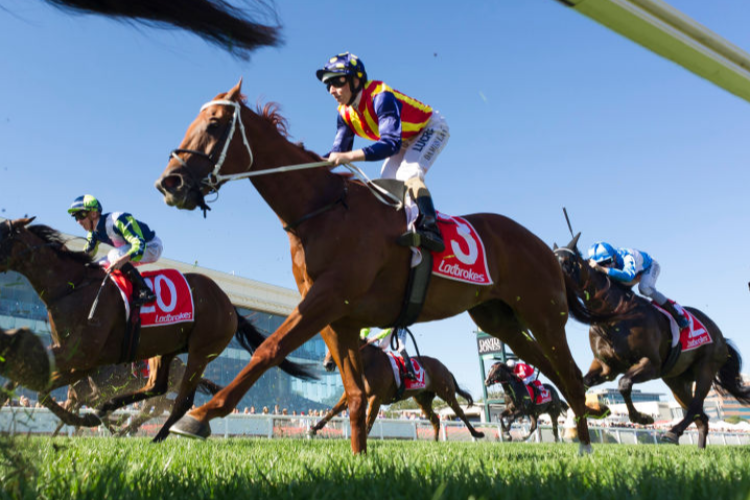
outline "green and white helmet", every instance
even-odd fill
[[[74,200],[68,210],[69,214],[73,215],[78,212],[85,211],[93,211],[102,212],[102,205],[94,196],[86,194],[78,197]]]

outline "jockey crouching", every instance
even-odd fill
[[[505,363],[512,371],[515,376],[527,387],[530,387],[532,392],[531,404],[534,405],[539,397],[536,386],[532,383],[536,380],[537,376],[535,369],[531,366],[525,363],[516,361],[515,359],[510,359]],[[524,394],[524,398],[528,395]]]
[[[162,242],[146,224],[138,221],[129,213],[117,212],[102,214],[102,204],[92,195],[84,195],[75,199],[68,210],[73,217],[87,232],[87,244],[84,251],[92,255],[96,254],[99,243],[103,242],[114,247],[105,257],[99,260],[99,265],[121,270],[136,288],[134,305],[138,306],[155,301],[156,297],[134,265],[139,265],[156,262],[162,254],[163,248]]]
[[[370,328],[363,328],[360,333],[360,339],[366,340],[367,344],[373,344],[378,343],[378,346],[384,351],[391,345],[393,334],[393,328],[384,329],[378,333],[368,337],[371,332]],[[397,330],[397,343],[396,350],[403,359],[406,369],[405,377],[411,380],[417,380],[416,374],[413,367],[410,356],[408,354],[405,347],[406,339],[406,330],[402,328]]]
[[[606,274],[611,278],[617,281],[632,285],[636,280],[639,284],[638,290],[641,294],[649,298],[655,303],[668,312],[676,321],[679,329],[682,330],[689,327],[689,320],[676,309],[673,303],[669,301],[664,295],[656,290],[655,284],[660,272],[660,265],[649,254],[635,249],[623,248],[616,249],[606,242],[599,242],[592,245],[588,250],[590,267]]]
[[[440,252],[446,249],[437,223],[435,209],[429,192],[424,182],[425,175],[449,139],[449,128],[443,117],[430,107],[393,89],[381,81],[368,80],[363,62],[353,54],[346,52],[333,57],[315,74],[327,87],[328,91],[338,103],[337,131],[332,149],[327,159],[336,166],[357,161],[375,161],[384,160],[380,177],[404,181],[408,192],[405,203],[407,221],[413,221],[421,213],[416,225],[422,246],[431,251]],[[352,152],[355,134],[376,142],[372,145]],[[413,232],[408,231],[398,241],[406,246],[412,246]]]

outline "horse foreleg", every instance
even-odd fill
[[[168,387],[170,363],[176,354],[172,353],[167,355],[154,357],[149,359],[150,377],[147,383],[138,391],[113,398],[100,406],[97,411],[97,415],[101,418],[112,412],[129,404],[167,393]],[[198,381],[194,382],[197,386]]]
[[[354,329],[337,328],[335,332],[328,328],[321,332],[338,366],[344,385],[349,406],[351,433],[351,446],[354,453],[366,453],[367,430],[366,425],[366,406],[364,380],[364,369],[359,349],[358,334]]]
[[[210,433],[210,420],[225,416],[233,410],[244,395],[267,370],[278,365],[293,351],[337,319],[345,315],[348,308],[348,299],[335,291],[340,289],[340,283],[347,280],[332,275],[328,280],[319,279],[309,290],[302,301],[273,334],[268,337],[254,352],[249,362],[229,384],[204,405],[189,412],[172,427],[172,432],[191,437],[206,438]],[[352,401],[352,394],[347,390],[348,404],[363,407],[363,391],[355,395],[358,401]],[[364,411],[358,411],[357,415],[361,415],[361,430],[364,431]],[[358,433],[356,437],[364,449],[364,440]],[[356,341],[359,332],[352,332],[352,341]],[[360,365],[359,382],[362,386]],[[355,440],[355,432],[351,437]],[[333,338],[330,334],[329,341]]]
[[[312,436],[316,435],[330,420],[339,414],[344,411],[347,406],[347,402],[346,393],[344,392],[339,400],[333,408],[320,420],[313,426],[309,429],[308,434]]]
[[[20,385],[15,381],[9,380],[2,388],[0,391],[0,408],[2,408],[10,399],[12,395],[14,390]]]
[[[366,424],[367,435],[369,435],[375,422],[376,421],[381,404],[381,398],[376,394],[374,394],[369,397],[368,402],[368,408]]]
[[[633,404],[631,396],[632,392],[632,388],[634,384],[643,382],[654,379],[658,376],[658,370],[649,358],[644,357],[635,365],[630,368],[619,380],[618,387],[628,410],[630,420],[635,423],[643,425],[650,425],[654,422],[653,418],[638,411]]]

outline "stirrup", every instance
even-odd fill
[[[156,301],[156,295],[149,290],[148,292],[141,290],[138,295],[133,301],[134,306],[142,306]]]
[[[428,250],[439,253],[443,252],[445,249],[445,245],[441,235],[436,232],[432,230],[426,229],[418,229],[422,245],[422,246]]]

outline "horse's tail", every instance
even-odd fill
[[[262,334],[254,325],[235,309],[238,320],[238,329],[235,335],[235,338],[243,348],[251,354],[265,341],[267,337]],[[314,371],[304,365],[300,364],[285,359],[277,366],[283,371],[291,376],[305,380],[318,380],[319,378]]]
[[[744,386],[741,375],[742,359],[740,354],[731,342],[727,338],[727,348],[729,352],[726,362],[720,368],[714,380],[714,384],[720,388],[720,392],[727,393],[733,396],[737,401],[746,406],[750,406],[750,386]]]
[[[276,46],[282,43],[278,27],[261,24],[245,13],[252,12],[258,19],[267,13],[270,22],[275,22],[276,12],[263,1],[252,1],[246,10],[225,1],[205,0],[193,0],[177,2],[170,0],[112,0],[105,2],[86,0],[45,0],[50,4],[68,11],[99,14],[133,22],[139,22],[146,25],[173,26],[191,31],[205,40],[223,48],[236,55],[247,56],[249,52],[263,46]]]
[[[197,391],[202,394],[207,395],[214,395],[218,392],[223,389],[223,387],[206,378],[201,378],[201,379],[197,387]]]
[[[577,286],[567,274],[563,273],[564,277],[566,295],[569,311],[572,317],[578,321],[585,324],[590,325],[597,323],[605,322],[611,320],[619,314],[615,313],[597,313],[589,309],[576,293]]]
[[[453,379],[454,385],[456,388],[456,393],[458,394],[467,400],[467,408],[473,406],[474,403],[473,398],[469,392],[461,388],[456,381],[455,377],[451,372],[451,376]]]

